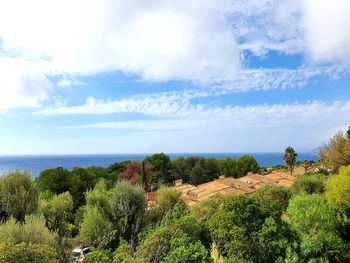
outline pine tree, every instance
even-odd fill
[[[147,191],[147,177],[145,169],[145,163],[146,162],[142,161],[141,172],[141,184],[143,188]]]

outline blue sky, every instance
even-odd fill
[[[290,145],[300,152],[307,152],[325,143],[339,130],[345,131],[350,124],[350,32],[348,28],[350,18],[346,11],[350,9],[350,1],[313,0],[295,1],[232,0],[150,1],[133,0],[129,1],[110,0],[100,1],[54,1],[34,0],[28,3],[15,0],[0,3],[0,154],[41,154],[191,152],[280,152]]]

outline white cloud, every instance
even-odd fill
[[[349,13],[350,7],[350,1],[346,0],[337,0],[339,1],[325,0],[320,1],[314,0],[308,0],[304,1],[300,1],[303,14],[303,17],[301,23],[302,27],[305,31],[308,49],[312,58],[317,62],[341,62],[350,65],[350,29],[349,31],[350,19]]]
[[[233,30],[235,35],[239,40],[241,49],[249,50],[260,56],[270,50],[280,51],[286,53],[299,53],[307,55],[312,63],[329,63],[342,64],[348,66],[350,65],[350,32],[349,28],[350,20],[349,14],[350,6],[350,1],[346,0],[340,0],[336,1],[328,0],[288,0],[284,1],[272,0],[250,0],[246,1],[232,1],[235,3],[240,2],[232,10]]]
[[[102,122],[66,127],[70,129],[109,129],[134,131],[129,136],[129,141],[150,141],[152,145],[145,145],[141,144],[137,147],[130,146],[133,151],[155,151],[155,148],[167,152],[202,151],[255,152],[262,149],[266,151],[279,152],[291,143],[299,151],[307,151],[322,144],[340,128],[343,129],[347,127],[350,113],[350,101],[336,102],[329,104],[315,101],[303,104],[291,104],[257,105],[259,106],[189,109],[185,114],[154,120],[145,120],[106,122]],[[173,143],[183,141],[187,143],[178,145]],[[119,144],[123,145],[122,138]]]
[[[210,1],[178,1],[174,2],[153,0],[145,2],[140,0],[126,1],[107,0],[103,1],[92,0],[86,1],[53,1],[35,0],[28,3],[22,1],[0,2],[0,36],[4,43],[4,50],[17,50],[20,55],[46,59],[43,63],[49,71],[54,72],[89,74],[109,70],[118,70],[140,74],[143,79],[160,81],[172,79],[207,81],[215,79],[232,78],[239,67],[239,56],[229,24],[223,17],[222,10],[211,9]]]
[[[316,76],[327,76],[331,78],[336,77],[341,73],[336,68],[330,67],[324,67],[322,68],[300,68],[295,70],[283,69],[258,69],[241,71],[234,80],[222,82],[218,85],[214,85],[204,88],[173,92],[168,92],[149,94],[142,94],[118,100],[112,100],[104,101],[91,97],[87,98],[85,105],[73,106],[57,105],[53,108],[49,108],[38,111],[37,114],[44,115],[73,115],[84,114],[95,115],[130,112],[158,116],[170,116],[176,114],[181,114],[189,109],[203,108],[203,105],[195,105],[190,101],[197,98],[215,97],[232,93],[241,92],[246,92],[254,90],[265,90],[295,88],[305,87],[309,80]]]
[[[24,59],[14,58],[0,58],[0,112],[4,112],[15,107],[39,107],[41,102],[47,99],[52,91],[53,86],[47,77],[43,74],[38,66],[34,63],[30,63]]]

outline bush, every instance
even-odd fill
[[[5,223],[0,225],[0,243],[8,242],[10,240],[15,243],[19,243],[23,242],[35,244],[43,244],[52,246],[56,246],[56,240],[57,234],[49,231],[45,226],[45,219],[41,216],[36,216],[32,215],[26,217],[26,222],[23,224],[17,223],[15,219],[11,218]]]
[[[108,250],[97,249],[91,252],[92,253],[87,254],[84,262],[89,263],[112,263],[112,253]]]
[[[45,263],[51,263],[58,262],[57,258],[57,254],[54,248],[48,245],[40,244],[42,245],[23,242],[18,244],[9,242],[7,243],[0,243],[0,263],[26,263],[30,262]]]
[[[304,174],[298,176],[295,182],[291,188],[293,195],[310,194],[323,193],[324,189],[324,182],[326,177],[324,175],[320,174]]]

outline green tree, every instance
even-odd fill
[[[279,220],[278,213],[273,211],[267,211],[267,205],[261,208],[261,203],[257,203],[253,198],[246,196],[240,196],[236,197],[226,197],[223,203],[218,210],[207,222],[207,226],[209,230],[211,239],[216,245],[219,254],[227,259],[228,262],[273,262],[279,258],[283,258],[288,244],[293,240],[293,236],[290,231],[287,225]],[[282,210],[286,205],[283,199],[286,198],[285,193],[279,190],[273,189],[265,192],[261,192],[254,198],[263,197],[267,200],[270,198],[275,201],[275,206]],[[273,192],[278,193],[280,197],[276,197],[271,196]]]
[[[291,188],[291,192],[295,195],[306,194],[323,193],[324,191],[324,182],[326,177],[324,175],[320,174],[302,174],[304,175],[299,175],[294,183]]]
[[[7,216],[11,216],[22,222],[24,221],[26,215],[33,213],[37,210],[38,204],[39,193],[29,173],[16,171],[8,174],[6,176],[0,177],[0,207],[2,211],[6,213]]]
[[[147,191],[148,185],[147,175],[146,172],[145,167],[145,163],[146,162],[142,161],[141,170],[141,186],[144,187],[145,191]]]
[[[342,254],[344,248],[343,243],[336,228],[336,221],[333,212],[323,196],[318,194],[311,195],[302,195],[294,197],[290,202],[285,219],[290,226],[299,236],[301,240],[300,247],[302,256],[307,260],[331,259]]]
[[[237,176],[240,177],[244,176],[248,173],[251,172],[255,173],[258,172],[259,168],[259,166],[256,160],[252,156],[248,155],[242,155],[237,161],[236,166],[237,172]]]
[[[343,134],[342,132],[338,132],[332,137],[327,145],[326,145],[321,149],[319,154],[321,163],[328,167],[329,168],[337,168],[341,166],[345,166],[350,164],[350,140],[347,135]]]
[[[109,173],[114,175],[116,180],[116,177],[117,179],[116,175],[125,171],[127,163],[131,162],[129,161],[123,161],[119,162],[116,162],[108,166],[107,171]]]
[[[339,170],[339,175],[334,176],[329,178],[325,183],[326,192],[325,190],[325,196],[330,205],[334,208],[340,210],[346,210],[350,208],[350,165],[346,167],[341,167]]]
[[[237,160],[234,158],[225,158],[227,159],[223,159],[219,160],[219,164],[220,174],[228,177],[232,177],[237,178],[238,173],[237,170]]]
[[[144,161],[145,161],[145,163],[151,164],[153,168],[153,176],[154,180],[153,180],[158,186],[162,183],[168,184],[172,183],[172,179],[173,180],[170,176],[171,165],[171,161],[169,156],[163,153],[158,153],[147,157]]]
[[[186,263],[203,263],[208,262],[208,263],[212,262],[208,254],[208,251],[203,245],[200,241],[194,241],[186,235],[182,235],[181,237],[171,239],[170,250],[167,256],[160,262],[167,263],[173,263],[177,262]]]
[[[118,263],[134,263],[139,262],[141,263],[142,261],[141,259],[138,261],[133,258],[133,253],[134,253],[132,245],[123,240],[122,239],[118,247],[113,254],[113,262]]]
[[[84,168],[76,167],[69,173],[69,191],[73,198],[74,204],[74,208],[76,208],[85,204],[85,200],[84,196],[86,191],[93,188],[96,182],[95,178],[93,173],[89,172],[85,169]]]
[[[87,244],[102,248],[109,247],[111,243],[115,240],[115,233],[113,225],[109,218],[103,213],[99,210],[97,206],[87,206],[85,210],[82,224],[80,226],[80,235],[83,241]]]
[[[286,148],[285,151],[283,158],[284,161],[288,167],[290,171],[291,175],[292,175],[296,162],[297,153],[295,152],[294,148],[293,148],[289,146],[289,147]]]
[[[176,246],[174,243],[176,239],[190,238],[190,242],[185,244],[188,245],[192,244],[198,244],[201,240],[203,230],[203,226],[198,223],[193,216],[192,216],[180,206],[178,206],[168,211],[168,212],[161,222],[160,226],[149,230],[142,240],[135,253],[135,258],[142,259],[143,262],[161,262],[174,250]],[[175,252],[171,259],[180,252],[179,251]],[[180,251],[184,251],[182,247]]]
[[[110,200],[111,212],[113,220],[114,225],[115,225],[120,237],[128,241],[135,240],[140,230],[142,221],[144,216],[145,210],[147,203],[145,192],[141,186],[133,185],[129,181],[124,181],[117,184],[112,190]]]
[[[113,263],[113,258],[112,254],[109,250],[97,249],[87,254],[85,259],[84,262],[89,263]]]
[[[49,190],[51,192],[56,194],[60,194],[69,190],[69,171],[66,169],[62,167],[58,167],[58,168],[43,170],[40,174],[35,180],[38,187],[41,191]]]
[[[65,236],[66,232],[66,226],[72,214],[73,205],[73,201],[72,197],[68,191],[59,195],[55,195],[49,199],[41,199],[39,205],[39,211],[44,215],[46,222],[46,226],[52,231],[57,231],[57,232],[61,240]]]
[[[253,192],[252,196],[253,200],[259,205],[261,210],[265,213],[271,216],[275,219],[279,219],[286,210],[288,206],[291,196],[291,192],[288,188],[280,186],[274,185],[267,185],[257,190],[254,194]]]

